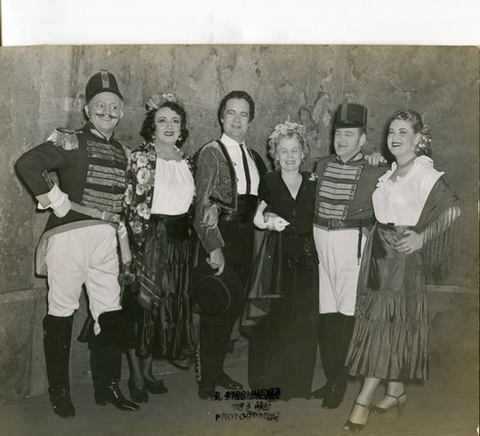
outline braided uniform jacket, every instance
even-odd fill
[[[92,208],[117,214],[122,212],[126,186],[126,173],[130,152],[128,148],[112,137],[108,140],[93,133],[91,124],[87,123],[83,129],[74,132],[63,129],[57,129],[46,141],[23,154],[16,163],[16,170],[33,195],[37,196],[49,192],[51,188],[51,182],[48,175],[49,171],[57,171],[60,189],[69,196],[70,201]],[[43,264],[39,267],[39,257],[43,259],[43,253],[38,253],[47,247],[41,243],[54,234],[86,226],[104,223],[101,219],[95,219],[71,209],[64,217],[60,218],[51,213],[37,249],[37,273],[43,275],[45,271]]]
[[[315,214],[314,223],[319,224],[320,219],[356,220],[373,218],[372,194],[375,189],[379,178],[386,172],[387,167],[377,167],[370,165],[360,152],[345,164],[335,154],[322,158],[317,162],[315,170],[319,178],[315,203]]]

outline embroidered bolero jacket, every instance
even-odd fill
[[[213,204],[223,209],[233,211],[237,210],[237,182],[234,165],[230,158],[226,149],[219,141],[212,141],[201,148],[196,157],[196,179],[195,177],[196,191],[195,218],[194,225],[200,240],[206,251],[209,253],[216,249],[224,246],[223,238],[218,228],[208,229],[201,225],[202,220],[205,210]],[[265,164],[260,156],[255,150],[248,148],[248,151],[252,156],[261,178],[266,170]]]

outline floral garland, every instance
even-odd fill
[[[126,208],[126,218],[135,240],[140,248],[143,244],[146,232],[149,227],[155,180],[156,162],[157,156],[154,142],[144,143],[131,155],[131,167],[127,177],[127,186],[125,198]],[[183,160],[184,158],[193,176],[193,166],[191,158],[176,147],[175,147]]]
[[[158,92],[150,97],[146,104],[146,106],[149,111],[152,110],[158,110],[162,103],[166,101],[173,102],[180,104],[182,104],[181,103],[175,94],[171,93],[162,92]]]
[[[305,127],[298,123],[287,121],[283,124],[278,124],[275,129],[269,137],[270,140],[275,140],[279,138],[279,136],[284,136],[288,134],[286,133],[293,132],[297,133],[303,137],[305,133]]]

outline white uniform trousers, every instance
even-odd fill
[[[357,259],[359,229],[348,229],[328,230],[314,225],[314,238],[319,260],[319,314],[340,312],[345,315],[353,316],[355,311],[357,282],[359,273],[359,263]],[[366,241],[365,235],[363,235],[361,248],[362,252]]]
[[[48,238],[46,255],[47,275],[49,287],[48,300],[48,314],[60,317],[71,316],[78,307],[83,284],[85,284],[87,293],[89,298],[90,310],[95,322],[94,330],[96,335],[101,331],[97,319],[102,313],[121,309],[120,294],[120,286],[118,282],[119,266],[117,251],[116,229],[107,224],[100,224],[83,227],[52,235]]]

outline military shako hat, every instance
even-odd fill
[[[87,103],[96,95],[102,92],[110,92],[116,94],[119,98],[123,100],[123,96],[119,90],[115,76],[111,73],[109,73],[106,69],[102,69],[101,71],[93,75],[89,80],[86,86],[86,101]]]
[[[357,128],[355,127],[366,128],[367,126],[367,109],[363,105],[351,103],[344,101],[338,108],[335,117],[333,129],[344,128]]]

